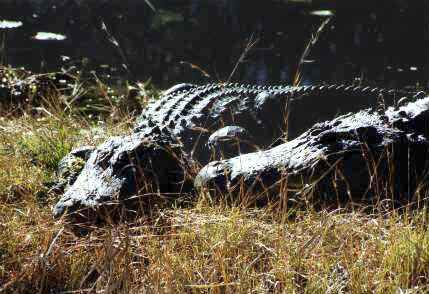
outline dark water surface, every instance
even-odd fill
[[[359,82],[394,87],[413,85],[427,86],[429,78],[428,62],[429,40],[429,1],[419,0],[336,1],[224,0],[151,0],[152,8],[145,0],[0,0],[0,20],[11,20],[23,22],[20,28],[0,30],[0,35],[4,45],[1,56],[4,63],[39,71],[67,69],[74,65],[86,71],[96,70],[98,75],[114,75],[136,80],[152,79],[155,84],[165,87],[180,82],[227,81],[248,42],[257,41],[239,65],[230,80],[264,84],[291,83],[301,55],[312,34],[326,17],[310,14],[315,10],[331,10],[334,16],[321,35],[303,66],[303,82]],[[65,35],[65,40],[38,40],[34,38],[39,31]]]

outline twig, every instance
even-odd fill
[[[62,227],[55,236],[50,244],[50,245],[47,250],[44,254],[41,254],[40,258],[41,264],[42,262],[43,270],[41,280],[41,284],[40,286],[39,293],[42,293],[44,289],[45,280],[46,276],[46,267],[48,262],[48,258],[51,253],[55,243],[64,230],[64,227]]]
[[[150,0],[145,0],[146,4],[155,12],[156,12],[156,8],[154,6],[151,2]]]
[[[317,42],[322,32],[328,23],[331,21],[332,17],[329,17],[321,23],[321,24],[317,30],[311,37],[300,59],[297,70],[295,74],[293,85],[298,87],[301,81],[301,75],[302,65],[303,65],[311,50]]]
[[[249,39],[249,40],[244,49],[244,50],[237,61],[229,77],[228,78],[227,82],[231,82],[230,81],[238,68],[239,64],[241,64],[244,60],[250,50],[256,45],[259,40],[260,39],[254,39],[254,35],[252,34]]]
[[[117,40],[113,35],[114,34],[110,33],[104,21],[102,19],[101,21],[101,30],[103,30],[106,34],[110,43],[112,43],[117,49],[122,59],[122,65],[129,74],[131,74],[129,63],[126,56],[124,51]]]
[[[186,65],[188,66],[192,69],[194,69],[200,72],[203,76],[207,78],[211,78],[210,74],[205,70],[203,69],[199,66],[190,62],[185,61],[181,61],[178,63],[182,65]]]

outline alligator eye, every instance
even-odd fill
[[[125,164],[128,164],[130,160],[129,154],[126,152],[121,152],[118,157],[118,161],[119,161]]]
[[[121,161],[128,159],[126,158],[128,157],[126,152],[121,152],[118,156],[118,160],[122,160]]]
[[[129,163],[129,160],[127,152],[120,152],[117,156],[113,156],[111,159],[111,164],[113,169],[116,170],[123,168],[123,167]]]

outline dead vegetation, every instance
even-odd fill
[[[135,221],[99,227],[84,236],[76,236],[67,224],[66,219],[52,220],[51,208],[57,199],[46,191],[46,184],[53,180],[56,164],[71,148],[86,144],[95,145],[111,135],[129,132],[132,120],[125,112],[117,112],[120,119],[106,116],[91,120],[78,111],[65,111],[48,103],[36,106],[47,110],[35,115],[25,112],[17,117],[6,114],[0,121],[0,292],[7,293],[198,293],[202,292],[225,293],[419,293],[429,291],[429,241],[427,208],[394,210],[381,207],[371,212],[366,209],[328,209],[316,210],[309,204],[303,208],[281,208],[275,201],[262,208],[247,207],[242,203],[210,202],[204,194],[187,207],[167,207],[150,216],[143,216]],[[110,96],[101,91],[95,96],[102,102]],[[111,105],[112,113],[118,104],[109,102],[102,105]],[[49,96],[43,101],[53,101],[59,97]]]

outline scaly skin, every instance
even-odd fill
[[[418,185],[426,183],[429,164],[429,96],[398,108],[390,107],[384,112],[366,110],[341,116],[332,120],[317,124],[297,138],[268,150],[251,153],[221,161],[214,161],[205,166],[199,173],[195,180],[196,188],[209,188],[213,194],[222,194],[241,193],[253,195],[263,194],[267,195],[278,194],[280,186],[279,181],[283,180],[289,189],[301,190],[301,197],[310,195],[317,201],[325,200],[340,201],[355,199],[370,201],[379,200],[376,196],[387,197],[401,203],[412,200]]]
[[[383,102],[390,106],[401,97],[397,92],[360,87],[333,86],[319,86],[299,87],[281,86],[267,87],[232,84],[213,84],[202,86],[183,84],[174,87],[164,93],[160,99],[151,103],[141,115],[132,135],[114,137],[94,150],[76,181],[67,190],[54,208],[54,215],[59,216],[66,211],[73,212],[80,208],[97,212],[106,207],[118,207],[109,205],[113,202],[123,208],[125,200],[134,195],[143,195],[154,192],[161,193],[188,193],[193,191],[187,180],[186,174],[191,166],[195,167],[210,162],[212,153],[210,148],[224,148],[220,146],[213,146],[213,133],[220,134],[225,132],[217,131],[226,126],[236,126],[248,137],[247,142],[233,142],[241,138],[232,138],[232,145],[238,148],[227,148],[224,158],[235,156],[247,146],[246,152],[268,148],[275,142],[280,143],[284,133],[286,109],[288,110],[288,138],[294,138],[317,122],[332,118],[338,114],[354,111],[375,105],[381,96]]]

